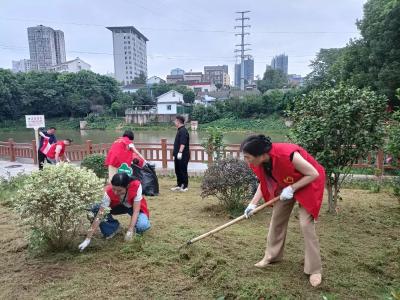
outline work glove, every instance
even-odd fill
[[[245,217],[248,218],[253,214],[253,210],[258,206],[254,204],[252,204],[250,203],[247,207],[244,212]]]
[[[286,186],[288,187],[285,187],[282,191],[280,195],[280,200],[282,200],[283,201],[292,199],[294,194],[293,188],[290,186]]]
[[[182,159],[182,154],[180,151],[177,155],[177,159],[180,160]]]
[[[81,252],[90,244],[91,240],[92,239],[86,238],[78,247]]]
[[[125,235],[125,241],[131,241],[134,233],[133,231],[128,230]]]

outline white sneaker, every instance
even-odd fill
[[[181,191],[181,187],[179,186],[177,186],[170,189],[172,191]]]
[[[181,187],[180,192],[187,192],[188,190],[188,188],[182,188]]]

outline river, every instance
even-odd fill
[[[121,135],[123,131],[119,130],[69,130],[58,129],[56,135],[58,139],[68,138],[73,139],[74,144],[83,144],[87,140],[92,140],[93,143],[112,143],[117,137]],[[166,138],[169,143],[173,143],[177,129],[171,126],[171,129],[159,130],[150,130],[134,131],[136,142],[147,143],[158,143],[162,138]],[[281,142],[286,141],[285,132],[281,130],[273,130],[266,132],[226,132],[224,135],[224,142],[227,144],[237,144],[242,142],[244,138],[253,133],[261,133],[269,135],[274,142]],[[15,142],[31,142],[34,138],[33,129],[20,129],[22,130],[8,131],[0,131],[0,141],[6,141],[10,138],[13,138]],[[190,131],[190,143],[203,143],[207,136],[207,131]]]

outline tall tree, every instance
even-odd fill
[[[288,84],[288,80],[286,75],[282,70],[278,69],[273,69],[269,66],[268,65],[264,74],[263,79],[258,81],[257,84],[258,89],[263,93],[268,90],[271,89],[277,89],[282,88]]]

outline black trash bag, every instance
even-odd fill
[[[136,178],[141,182],[142,188],[142,193],[147,196],[157,196],[159,193],[159,185],[157,176],[155,170],[155,165],[150,163],[146,163],[142,168],[137,165],[138,164],[132,163],[132,168],[133,172],[132,176]]]

